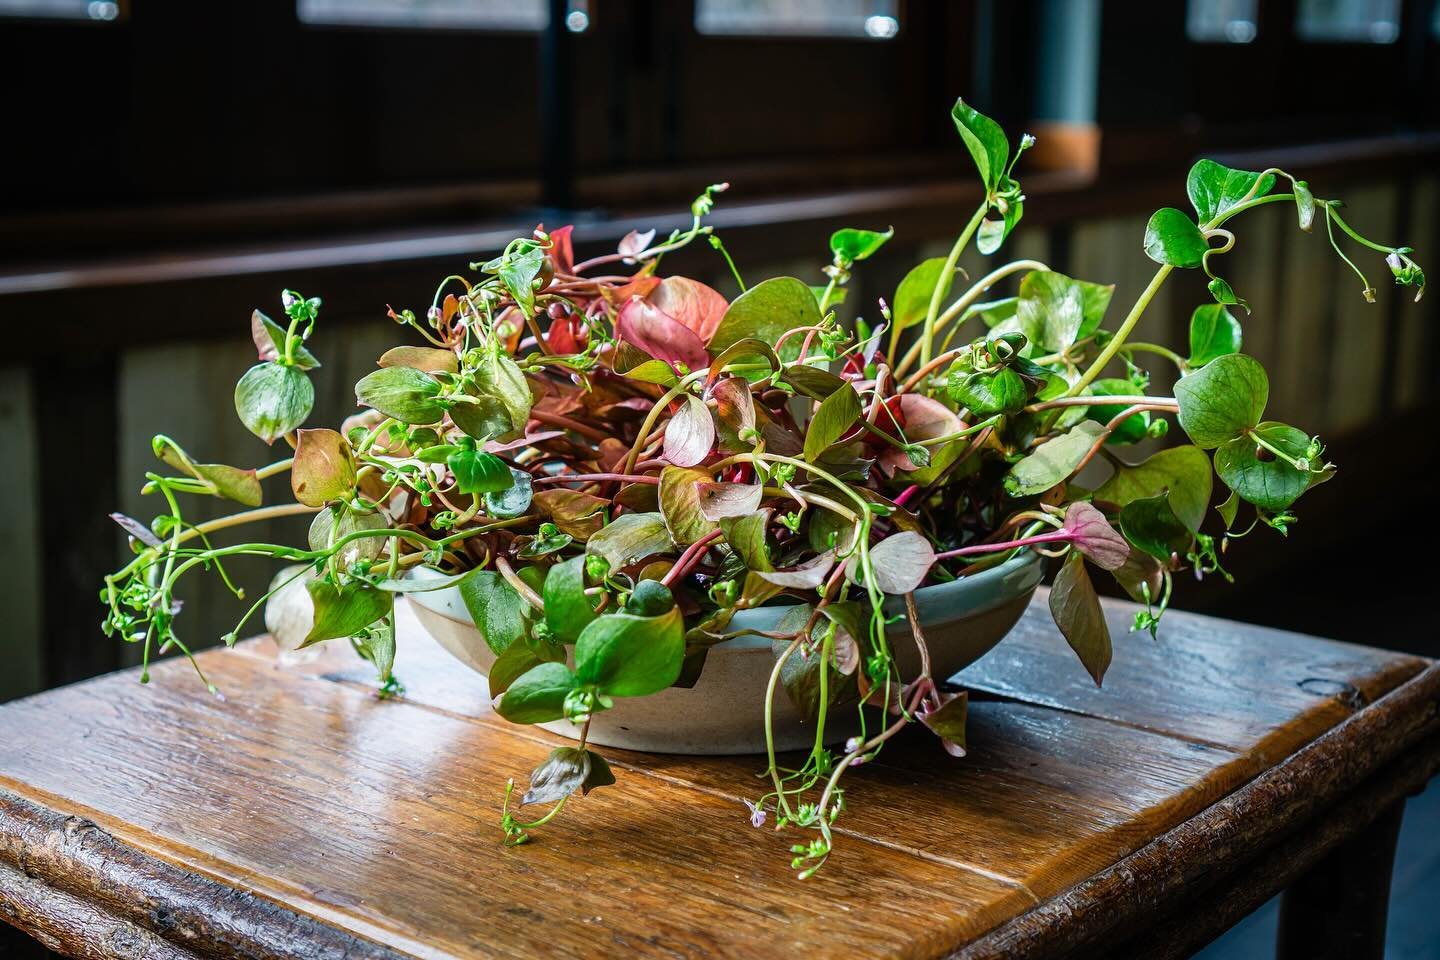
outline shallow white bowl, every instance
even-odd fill
[[[596,744],[650,752],[685,754],[744,754],[765,752],[763,699],[775,661],[769,638],[744,635],[712,646],[698,681],[692,688],[673,687],[644,698],[616,699],[614,708],[593,715],[588,741]],[[956,581],[919,589],[915,597],[936,677],[948,678],[983,656],[1005,636],[1022,615],[1042,577],[1042,558],[1028,551],[1004,563]],[[445,650],[484,677],[496,659],[468,613],[457,587],[409,594],[418,621]],[[774,699],[773,724],[777,749],[799,749],[813,744],[815,730],[780,689]],[[901,599],[891,598],[886,611],[903,615],[888,632],[903,675],[914,676],[920,667]],[[786,611],[782,605],[737,612],[730,629],[772,630]],[[839,740],[852,734],[853,709],[837,711],[827,728],[828,739]],[[539,725],[562,736],[578,737],[579,728],[565,719]],[[419,567],[412,576],[440,576]]]

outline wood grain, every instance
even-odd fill
[[[1276,764],[1341,722],[1375,716],[1365,705],[1426,668],[1419,659],[1180,614],[1170,615],[1158,641],[1123,634],[1129,605],[1107,607],[1120,648],[1105,688],[1097,691],[1045,617],[1043,595],[1010,639],[959,679],[984,695],[972,706],[971,756],[954,762],[924,737],[905,737],[849,779],[835,857],[815,879],[800,883],[789,870],[787,849],[799,836],[750,829],[741,799],[761,794],[754,758],[687,758],[607,750],[620,782],[574,803],[530,845],[508,849],[499,844],[499,799],[506,777],[521,779],[559,738],[494,717],[481,679],[451,660],[403,614],[397,672],[408,688],[404,701],[376,700],[369,671],[338,642],[301,667],[281,668],[263,642],[201,655],[229,699],[210,697],[180,661],[160,664],[148,688],[121,673],[0,707],[0,790],[55,817],[83,817],[118,851],[173,872],[166,884],[201,883],[257,896],[255,912],[239,911],[261,940],[302,920],[372,949],[419,957],[661,955],[698,957],[765,956],[802,949],[819,956],[935,956],[961,946],[1008,943],[1018,926],[1041,952],[1055,935],[1084,942],[1085,930],[1045,911],[1054,903],[1078,918],[1105,916],[1100,935],[1121,937],[1144,908],[1117,894],[1118,914],[1104,914],[1103,898],[1067,899],[1134,862],[1160,878],[1221,876],[1273,830],[1291,829],[1307,807],[1238,807],[1218,823],[1226,842],[1207,851],[1157,845],[1266,781]],[[71,854],[0,818],[0,862],[29,864],[49,888],[93,904],[106,888],[104,856],[77,872]],[[101,912],[203,956],[250,955],[215,937],[184,941],[100,900]],[[1393,724],[1360,731],[1378,744],[1402,742]],[[1346,754],[1315,766],[1361,776]],[[1383,754],[1359,749],[1355,763],[1383,762]]]

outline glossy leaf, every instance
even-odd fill
[[[406,366],[380,368],[368,374],[355,384],[355,394],[358,403],[372,407],[385,415],[403,423],[419,425],[432,424],[441,420],[445,412],[445,406],[439,398],[442,388],[440,382],[425,372]]]
[[[613,784],[615,780],[606,761],[597,754],[585,749],[572,747],[558,747],[531,775],[529,788],[521,800],[522,804],[555,802],[577,792],[583,796],[595,787]]]
[[[1217,358],[1177,382],[1174,389],[1179,406],[1178,421],[1194,443],[1204,449],[1214,448],[1254,427],[1259,421],[1268,400],[1268,379],[1262,365],[1245,354],[1228,354]]]
[[[716,437],[715,423],[708,407],[701,399],[693,395],[685,394],[682,399],[680,408],[670,419],[665,429],[663,448],[665,459],[679,467],[691,467],[704,461],[715,445]]]
[[[393,594],[379,590],[362,581],[350,581],[340,588],[322,579],[314,579],[305,584],[315,610],[313,625],[301,645],[302,648],[325,640],[354,636],[382,617],[389,616],[393,608]]]
[[[1040,445],[1035,451],[1012,466],[1004,481],[1005,490],[1011,497],[1025,497],[1045,492],[1064,480],[1073,472],[1094,444],[1103,434],[1103,426],[1092,420],[1085,420],[1062,435]]]
[[[958,693],[943,693],[939,695],[942,701],[940,706],[934,709],[922,708],[918,715],[922,723],[941,739],[943,748],[953,757],[960,758],[966,756],[966,730],[968,714],[968,695],[965,690]]]
[[[1249,312],[1250,308],[1248,302],[1236,294],[1229,282],[1220,277],[1213,277],[1209,282],[1207,287],[1217,304],[1227,306],[1237,305]]]
[[[1056,576],[1049,595],[1049,606],[1055,622],[1097,685],[1101,685],[1112,658],[1111,638],[1098,597],[1086,570],[1083,555],[1072,552],[1067,557]]]
[[[1062,528],[1070,534],[1072,546],[1100,568],[1113,571],[1125,564],[1131,551],[1124,538],[1114,530],[1103,514],[1091,504],[1083,501],[1074,501],[1067,508]]]
[[[637,366],[624,371],[624,376],[628,378],[662,386],[669,388],[675,386],[680,381],[670,363],[660,359],[650,359]]]
[[[529,605],[503,576],[493,571],[481,570],[459,583],[459,591],[467,610],[483,640],[498,657],[525,636],[531,609]]]
[[[783,379],[793,387],[800,394],[816,401],[823,401],[847,385],[847,381],[824,368],[806,364],[792,363],[783,368]]]
[[[747,383],[739,377],[727,377],[716,382],[709,390],[709,401],[713,406],[713,417],[715,422],[718,448],[721,453],[732,454],[752,450],[756,441],[757,413],[753,395]]]
[[[700,511],[707,520],[718,521],[725,518],[746,516],[758,510],[763,496],[763,487],[758,484],[723,482],[718,483],[701,481],[697,485]]]
[[[575,676],[564,663],[546,662],[533,667],[511,683],[496,705],[496,712],[512,723],[531,724],[555,721],[564,718],[564,700],[577,685]]]
[[[1113,294],[1114,286],[1081,281],[1053,271],[1032,271],[1023,278],[1015,306],[1015,328],[1049,352],[1059,352],[1093,333],[1103,320]],[[995,327],[995,332],[1005,332],[1003,327]]]
[[[1289,507],[1310,486],[1311,474],[1299,470],[1267,450],[1263,450],[1251,436],[1241,436],[1222,444],[1215,452],[1215,470],[1225,484],[1243,499],[1267,511],[1276,512]],[[1265,422],[1255,427],[1254,434],[1291,457],[1304,458],[1310,442],[1309,436],[1296,428],[1281,423]]]
[[[1162,596],[1164,581],[1164,569],[1158,559],[1144,550],[1132,549],[1124,564],[1111,572],[1116,581],[1133,601],[1139,603],[1154,603]]]
[[[747,516],[723,519],[718,522],[726,541],[751,571],[769,571],[774,569],[769,557],[766,535],[770,514],[769,510],[762,510]]]
[[[1008,142],[1002,129],[994,120],[980,113],[962,100],[957,100],[952,110],[952,117],[959,133],[974,161],[981,180],[988,192],[993,192],[1006,173],[1009,151]]]
[[[1191,445],[1182,445],[1157,452],[1139,465],[1118,465],[1114,474],[1094,491],[1095,498],[1123,507],[1135,500],[1155,497],[1168,493],[1170,505],[1179,519],[1192,531],[1199,531],[1212,494],[1213,475],[1209,458],[1201,449]]]
[[[1112,445],[1137,443],[1147,437],[1150,418],[1149,412],[1141,412],[1129,416],[1118,424],[1105,442]],[[1123,378],[1103,378],[1093,382],[1087,392],[1096,396],[1137,394],[1145,392],[1131,381]],[[1088,408],[1087,416],[1105,425],[1125,411],[1127,406],[1112,404],[1098,404]]]
[[[441,371],[455,374],[458,370],[458,359],[455,353],[449,350],[418,346],[404,345],[389,349],[378,359],[378,365],[382,368],[398,366],[406,366],[425,372]]]
[[[753,570],[761,579],[780,587],[799,590],[814,589],[820,586],[833,569],[835,561],[834,551],[826,551],[791,568],[779,570]]]
[[[792,277],[779,277],[765,280],[748,289],[730,304],[708,346],[713,353],[720,353],[741,339],[754,338],[772,345],[779,343],[785,333],[796,328],[818,325],[821,319],[816,300],[805,283]],[[798,335],[788,339],[778,351],[782,359],[789,361],[798,357],[803,337]]]
[[[946,260],[942,256],[924,260],[908,272],[899,285],[892,303],[892,322],[898,325],[902,330],[922,322],[925,318],[937,283],[940,279]],[[948,298],[954,276],[953,271],[945,281],[941,296],[942,304]]]
[[[869,556],[874,575],[875,586],[886,594],[897,595],[909,593],[919,588],[924,581],[935,561],[935,553],[929,541],[921,534],[911,531],[895,533],[869,548]],[[853,573],[858,567],[858,556],[851,558],[846,573]]]
[[[521,516],[529,510],[533,500],[533,480],[528,472],[512,467],[508,467],[513,482],[509,487],[496,491],[489,491],[484,494],[485,514],[496,519],[506,519]]]
[[[693,543],[718,528],[715,523],[705,518],[700,508],[700,496],[697,483],[709,480],[709,474],[702,471],[672,466],[664,468],[661,472],[658,495],[660,508],[664,521],[676,543],[686,545]]]
[[[515,483],[511,470],[501,459],[493,454],[460,447],[446,457],[446,462],[455,478],[456,487],[461,493],[474,494],[498,493],[510,489]]]
[[[533,315],[534,311],[535,281],[544,267],[547,252],[538,246],[530,246],[512,253],[501,260],[498,266],[498,274],[518,306],[527,315]]]
[[[562,532],[578,539],[586,539],[600,529],[604,520],[601,511],[610,505],[608,500],[578,491],[563,489],[546,489],[533,494],[533,504],[541,513],[549,518]]]
[[[296,367],[270,363],[260,363],[250,368],[237,383],[234,396],[236,412],[240,420],[250,431],[268,444],[301,425],[310,414],[314,400],[314,388],[306,374]]]
[[[624,513],[591,536],[586,545],[586,553],[604,557],[613,572],[628,567],[652,555],[675,552],[675,544],[661,514],[656,512]]]
[[[488,399],[504,408],[510,427],[501,437],[522,434],[526,428],[533,399],[531,391],[523,373],[510,357],[498,353],[484,359],[474,372],[475,386],[482,401]],[[476,439],[493,440],[493,435]]]
[[[968,372],[956,365],[949,374],[948,391],[951,399],[980,417],[984,417],[999,413],[1012,414],[1018,412],[1027,402],[1028,392],[1022,378],[1010,368],[1002,368],[993,372]]]
[[[850,263],[865,260],[878,251],[895,234],[892,227],[883,232],[853,228],[843,228],[833,233],[830,239],[830,249],[837,258]]]
[[[1222,305],[1218,304],[1197,307],[1190,320],[1189,337],[1190,355],[1187,362],[1192,369],[1201,367],[1219,357],[1240,352],[1242,342],[1242,333],[1239,321]]]
[[[388,525],[384,517],[375,512],[361,512],[342,504],[336,504],[317,513],[310,524],[307,540],[311,550],[326,550],[355,532],[385,529]],[[330,565],[335,572],[345,572],[357,561],[376,559],[384,549],[385,538],[377,536],[356,538],[345,545],[333,556]]]
[[[541,658],[525,643],[513,643],[497,656],[486,675],[487,686],[492,699],[506,692],[517,679],[537,666],[548,661]]]
[[[467,395],[456,398],[449,412],[453,423],[470,437],[480,441],[490,441],[494,438],[513,434],[515,429],[512,423],[510,411],[499,398],[487,395],[474,397]]]
[[[686,277],[674,276],[665,278],[647,298],[654,306],[695,333],[702,343],[708,342],[713,336],[728,307],[728,302],[719,292],[704,284]]]
[[[1262,182],[1260,173],[1229,168],[1208,159],[1201,159],[1192,166],[1187,178],[1187,194],[1196,212],[1199,223],[1206,224],[1227,213],[1249,194],[1259,180],[1260,184],[1252,195],[1256,197],[1269,193],[1275,182],[1274,174],[1265,174]]]
[[[595,619],[596,615],[591,601],[585,594],[585,556],[578,556],[555,565],[548,571],[542,590],[545,622],[557,640],[566,643],[574,642],[585,627]]]
[[[1307,232],[1311,231],[1315,214],[1316,206],[1314,197],[1306,181],[1295,181],[1292,188],[1297,210],[1297,221],[1300,229]]]
[[[1175,513],[1166,493],[1158,496],[1133,500],[1124,507],[1119,516],[1121,529],[1131,544],[1168,565],[1173,554],[1185,555],[1193,539],[1193,534]]]
[[[837,441],[851,428],[862,413],[861,401],[853,386],[847,383],[824,400],[817,408],[807,428],[804,446],[804,457],[807,462],[815,462],[825,450]]]
[[[690,371],[707,368],[710,363],[710,357],[701,338],[691,329],[650,302],[637,298],[633,298],[620,309],[615,322],[615,333],[622,339],[647,355],[674,364],[682,364]]]
[[[319,429],[300,430],[291,472],[291,489],[297,501],[308,506],[321,506],[328,502],[347,498],[353,495],[357,477],[355,460],[349,443],[338,431]]]
[[[677,606],[658,616],[640,616],[628,613],[613,613],[597,618],[584,629],[575,645],[576,676],[581,683],[595,685],[604,695],[624,697],[645,696],[669,687],[679,676],[685,652],[683,617]]]
[[[1144,249],[1147,255],[1156,262],[1186,269],[1199,267],[1208,248],[1208,243],[1195,222],[1180,210],[1173,208],[1162,208],[1153,215],[1147,224],[1144,241]]]

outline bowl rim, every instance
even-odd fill
[[[1043,559],[1039,554],[1027,549],[999,564],[949,582],[922,587],[914,594],[923,621],[928,625],[980,614],[1011,601],[1025,591],[1034,589],[1040,579],[1039,567]],[[477,629],[470,616],[456,617],[452,610],[466,610],[457,585],[439,589],[405,594],[429,612],[461,625]],[[792,604],[776,604],[737,612],[729,624],[729,629],[767,629],[773,626]],[[730,650],[771,649],[771,638],[748,635],[722,641],[710,649]],[[448,575],[424,566],[418,566],[406,572],[407,579],[438,579]],[[897,596],[887,600],[887,612],[904,614],[903,601]],[[954,616],[944,616],[947,609],[954,612]]]

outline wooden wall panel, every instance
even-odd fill
[[[6,466],[0,473],[0,510],[0,583],[4,585],[6,614],[0,637],[0,701],[36,692],[43,687],[43,653],[40,642],[41,603],[40,540],[37,515],[43,508],[40,494],[33,376],[26,368],[11,367],[0,370],[0,451],[4,451]]]
[[[1381,414],[1384,402],[1385,340],[1390,303],[1397,291],[1383,257],[1340,236],[1341,249],[1365,272],[1376,292],[1373,305],[1364,299],[1360,280],[1341,263],[1333,266],[1337,273],[1335,326],[1328,356],[1330,368],[1329,388],[1324,399],[1326,429],[1334,435],[1361,428]],[[1358,185],[1345,191],[1346,208],[1342,214],[1355,230],[1379,242],[1393,243],[1396,221],[1397,189],[1392,185]]]
[[[1431,291],[1419,304],[1413,303],[1413,292],[1401,292],[1398,352],[1393,396],[1397,412],[1414,409],[1433,397],[1434,359],[1436,352],[1435,325],[1440,322],[1440,293]],[[1433,284],[1440,284],[1440,270],[1433,266],[1440,251],[1436,246],[1440,241],[1440,176],[1430,176],[1419,180],[1413,194],[1410,219],[1414,236],[1398,240],[1416,246],[1422,266],[1429,266]]]

